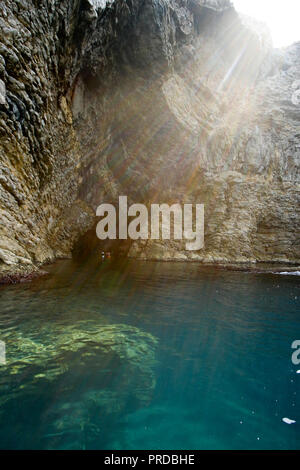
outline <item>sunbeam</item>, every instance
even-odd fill
[[[286,0],[283,5],[282,1],[274,0],[233,0],[233,4],[238,11],[246,15],[248,15],[262,22],[266,23],[270,30],[273,41],[275,47],[284,47],[300,40],[299,22],[300,12],[300,4],[299,0]]]

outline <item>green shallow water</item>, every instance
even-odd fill
[[[0,366],[0,449],[177,449],[300,449],[299,367],[293,365],[291,343],[300,337],[300,277],[223,271],[184,263],[148,263],[132,261],[78,264],[74,261],[62,261],[49,268],[49,276],[30,283],[0,288],[0,340],[5,341],[7,364]],[[281,421],[286,416],[297,423],[289,426]]]

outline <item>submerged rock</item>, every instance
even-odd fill
[[[75,325],[42,325],[38,333],[33,334],[29,332],[8,331],[0,336],[6,345],[6,365],[0,366],[0,412],[3,420],[17,404],[20,409],[28,403],[43,402],[43,411],[47,416],[47,427],[46,446],[63,447],[64,438],[71,433],[77,436],[74,442],[74,448],[80,448],[97,438],[98,433],[104,439],[103,434],[108,422],[117,418],[121,412],[149,404],[155,387],[155,377],[154,373],[156,340],[153,336],[134,327],[123,325],[99,325],[88,322],[81,322]],[[7,383],[10,388],[10,394],[6,394]]]

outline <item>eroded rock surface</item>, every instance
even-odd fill
[[[296,96],[300,74],[300,43],[279,51],[272,49],[268,35],[248,21],[240,19],[228,0],[68,0],[17,1],[3,0],[0,7],[0,198],[1,217],[0,258],[2,271],[15,271],[70,255],[74,246],[83,235],[94,227],[96,206],[104,202],[117,202],[118,196],[126,194],[131,202],[205,203],[205,249],[194,253],[185,252],[184,244],[163,241],[133,243],[128,255],[149,259],[197,260],[207,262],[272,261],[290,263],[300,263],[299,222],[300,218],[299,131],[300,105]]]

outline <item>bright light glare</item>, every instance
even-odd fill
[[[282,47],[287,46],[295,42],[300,41],[300,29],[299,25],[300,19],[300,0],[231,0],[237,11],[241,12],[267,24],[271,32],[273,42],[275,47]]]

